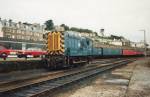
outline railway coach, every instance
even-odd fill
[[[103,51],[103,57],[121,57],[122,55],[122,49],[120,48],[112,48],[114,47],[110,48],[106,48],[104,47],[102,51]]]
[[[144,52],[140,50],[130,49],[123,49],[122,51],[122,55],[125,56],[129,57],[130,56],[143,56],[144,54]]]

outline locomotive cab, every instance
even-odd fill
[[[88,56],[91,55],[91,51],[92,51],[91,47],[92,45],[92,41],[90,39],[83,37],[78,33],[76,31],[76,33],[72,31],[65,31],[67,32],[59,31],[51,31],[53,32],[48,32],[45,37],[46,37],[47,45],[47,49],[46,62],[48,67],[51,68],[68,67],[76,63],[83,62],[85,62],[86,63],[88,59]]]

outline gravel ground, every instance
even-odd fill
[[[136,69],[135,69],[129,85],[127,92],[126,97],[150,97],[150,58],[148,59],[146,60],[148,61],[141,61],[137,64],[140,64],[136,66]]]
[[[52,93],[50,97],[90,97],[150,97],[150,60],[149,60],[150,58],[146,58],[146,59],[139,60],[137,61],[120,68],[114,70],[103,74],[98,75],[95,77],[91,78],[87,80],[84,80],[71,86],[65,87],[56,91]],[[56,94],[57,92],[57,96]]]

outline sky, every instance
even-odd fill
[[[63,23],[71,27],[75,27],[86,28],[99,32],[101,28],[105,29],[104,35],[109,35],[113,34],[114,35],[123,36],[128,39],[132,41],[137,42],[143,41],[144,37],[143,35],[143,31],[139,31],[144,29],[146,32],[146,39],[149,44],[150,44],[150,0],[0,0],[0,17],[3,19],[13,19],[13,21],[17,22],[19,21],[33,23],[39,23],[43,24],[46,20],[52,19],[54,23],[54,24],[59,25]]]

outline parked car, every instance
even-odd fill
[[[41,49],[31,48],[30,48],[26,50],[22,50],[18,51],[17,56],[20,58],[24,57],[27,58],[29,56],[31,56],[35,58],[35,57],[39,57],[45,55],[46,53],[46,51],[42,51]]]
[[[4,46],[0,46],[0,58],[2,58],[6,59],[8,56],[9,55],[16,55],[17,54],[17,50],[9,49],[5,48]]]

